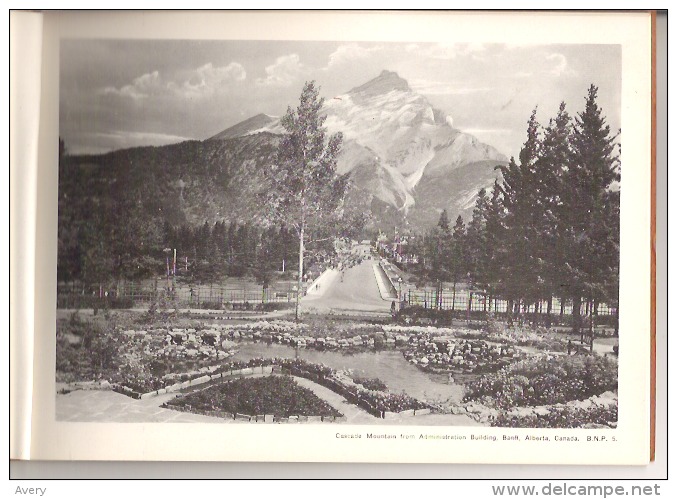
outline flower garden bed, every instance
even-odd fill
[[[351,378],[355,384],[363,386],[365,389],[373,391],[387,391],[387,387],[385,383],[381,380],[377,378],[366,378],[358,376]]]
[[[502,322],[491,319],[487,322],[485,329],[486,340],[521,346],[530,347],[548,352],[567,352],[567,344],[566,335],[558,330],[554,329],[548,329],[544,327],[520,326],[516,325],[508,326]]]
[[[566,404],[544,407],[538,409],[527,414],[517,414],[513,412],[503,412],[491,422],[491,426],[498,427],[529,428],[615,428],[618,420],[618,404],[604,405],[596,405],[592,407],[579,407]]]
[[[466,386],[465,402],[476,402],[498,409],[510,409],[514,407],[556,404],[586,398],[617,389],[618,371],[617,361],[611,357],[590,356],[566,356],[533,358],[513,364],[493,374],[485,375]]]
[[[344,417],[341,413],[318,397],[310,390],[300,386],[290,376],[265,376],[267,377],[238,379],[220,384],[195,393],[173,399],[164,405],[169,408],[185,407],[199,411],[224,411],[231,414],[252,415],[273,415],[277,417],[309,416],[336,417]]]

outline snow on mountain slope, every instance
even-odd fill
[[[412,91],[407,82],[392,71],[384,71],[374,79],[343,94],[325,100],[323,111],[327,116],[325,124],[329,133],[343,132],[344,144],[338,164],[339,173],[350,172],[354,183],[375,197],[401,211],[403,215],[411,215],[421,204],[426,218],[434,217],[434,213],[449,205],[449,198],[467,197],[470,189],[490,186],[496,174],[492,169],[482,168],[477,172],[466,172],[462,175],[452,175],[456,169],[488,162],[504,163],[507,159],[494,148],[453,127],[453,119],[441,110],[433,108],[425,97]],[[213,139],[231,137],[236,133],[247,135],[263,132],[284,133],[279,121],[266,115],[259,115],[217,134]],[[467,178],[472,178],[472,185],[462,185]],[[443,188],[433,187],[440,178]],[[424,192],[428,199],[420,200]]]
[[[251,135],[265,131],[273,133],[282,133],[283,131],[281,125],[278,132],[272,132],[271,128],[275,128],[275,125],[279,125],[279,118],[277,117],[261,113],[237,124],[215,135],[207,140],[225,140],[242,136]]]

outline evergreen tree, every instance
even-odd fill
[[[443,209],[440,216],[437,226],[445,233],[449,234],[450,232],[450,223],[446,209]]]
[[[270,231],[263,233],[260,242],[255,251],[255,258],[253,264],[252,274],[258,284],[262,286],[262,303],[267,290],[274,280],[275,261],[273,257],[273,248],[266,236],[270,235]]]
[[[485,237],[485,264],[487,279],[487,290],[489,294],[489,299],[504,292],[503,283],[505,279],[504,270],[504,265],[507,260],[505,244],[506,231],[504,225],[505,210],[502,201],[500,185],[497,178],[492,189],[492,195],[486,210]]]
[[[572,138],[572,159],[564,179],[566,188],[563,193],[564,201],[563,218],[565,283],[574,302],[575,327],[580,329],[580,306],[582,298],[588,301],[591,315],[599,300],[612,299],[609,295],[609,281],[615,281],[618,271],[617,257],[618,237],[618,194],[612,190],[612,184],[620,179],[619,170],[619,161],[615,148],[615,141],[596,101],[598,88],[592,84],[588,91],[585,108],[576,118]]]
[[[239,275],[237,269],[241,267],[237,253],[237,237],[238,229],[237,222],[231,221],[229,224],[227,231],[227,255],[228,275],[232,276]]]
[[[538,266],[533,249],[538,243],[538,212],[535,199],[538,181],[535,168],[540,150],[540,126],[536,119],[536,108],[528,120],[527,138],[519,154],[519,164],[512,157],[508,166],[501,166],[502,180],[500,184],[500,193],[505,211],[504,223],[505,231],[504,243],[506,259],[504,263],[506,271],[502,285],[504,292],[509,300],[517,299],[519,305],[524,299],[524,306],[534,302],[538,297]]]
[[[561,276],[565,259],[562,253],[561,235],[562,225],[562,196],[564,177],[569,168],[572,153],[570,140],[572,131],[571,119],[566,110],[565,102],[561,102],[556,118],[550,122],[544,133],[540,157],[536,163],[536,175],[537,183],[536,208],[540,216],[540,222],[536,227],[539,234],[538,245],[534,247],[538,267],[537,274],[542,285],[539,291],[541,298],[547,300],[547,325],[550,326],[553,295],[563,298],[568,297]]]
[[[426,281],[433,283],[435,286],[435,308],[441,308],[442,304],[442,298],[443,282],[450,280],[449,255],[451,248],[451,230],[448,217],[446,210],[443,210],[441,214],[437,225],[431,230],[426,238],[428,243],[426,264]]]
[[[452,231],[451,243],[448,256],[449,266],[449,273],[452,283],[452,311],[456,310],[455,309],[456,287],[467,271],[468,266],[466,262],[467,255],[466,242],[466,228],[461,214],[457,218]]]
[[[478,195],[471,220],[467,227],[466,244],[468,271],[471,286],[481,287],[485,284],[487,276],[486,273],[486,219],[489,200],[486,189],[482,188],[478,193]]]

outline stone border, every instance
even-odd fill
[[[206,375],[179,383],[160,389],[142,394],[134,398],[146,399],[162,394],[178,392],[183,389],[190,387],[197,386],[219,379],[231,377],[246,376],[258,374],[273,374],[274,366],[261,366],[249,368],[237,369],[223,372],[218,374]],[[126,391],[130,389],[123,386],[122,389]]]
[[[253,423],[284,423],[288,424],[303,423],[343,423],[348,421],[346,416],[337,417],[333,416],[303,416],[299,415],[279,416],[271,414],[259,415],[251,415],[239,413],[232,413],[225,411],[209,411],[193,409],[190,405],[185,406],[177,406],[167,407],[167,409],[185,413],[194,414],[223,419]]]

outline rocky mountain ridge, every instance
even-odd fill
[[[341,132],[345,138],[338,164],[339,173],[350,173],[354,183],[371,197],[390,207],[403,219],[416,225],[430,224],[444,208],[451,214],[468,214],[478,189],[491,186],[496,175],[494,166],[505,163],[507,158],[491,146],[481,142],[473,136],[454,128],[452,118],[442,111],[433,107],[425,97],[413,91],[405,80],[396,73],[384,70],[376,78],[343,94],[325,100],[323,111],[327,117],[325,124],[330,133]],[[266,115],[258,115],[214,135],[210,140],[252,135],[264,132],[276,134],[284,133],[279,120]]]
[[[425,97],[413,91],[406,81],[393,72],[384,71],[376,78],[341,95],[326,99],[323,110],[327,114],[326,127],[330,133],[343,132],[344,142],[338,165],[339,173],[349,173],[351,180],[350,202],[356,209],[373,214],[372,228],[408,227],[422,232],[436,223],[442,210],[446,209],[452,219],[461,213],[468,221],[478,190],[483,187],[490,187],[498,174],[494,167],[507,159],[492,147],[455,128],[449,116],[431,105]],[[107,207],[120,221],[131,215],[126,212],[145,213],[151,220],[162,220],[173,225],[186,223],[193,225],[224,220],[243,222],[251,219],[260,207],[260,192],[265,172],[274,159],[280,134],[284,133],[278,117],[258,114],[203,141],[191,141],[159,147],[140,147],[96,155],[63,157],[60,167],[60,219],[98,206]]]

